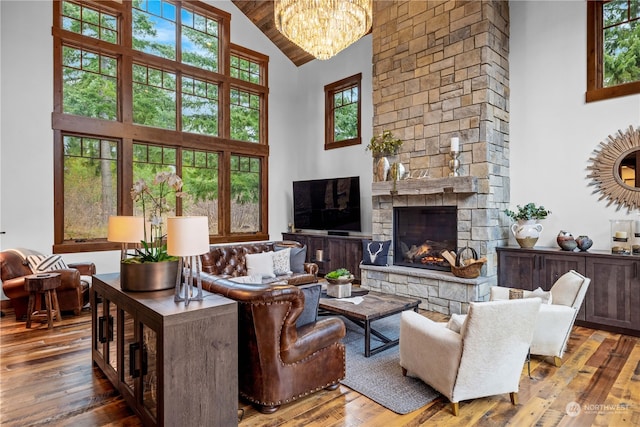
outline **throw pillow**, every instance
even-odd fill
[[[317,321],[319,301],[321,293],[321,285],[317,283],[315,284],[311,284],[299,286],[298,287],[302,292],[305,298],[304,309],[296,321],[296,328]]]
[[[290,257],[289,255],[290,263],[290,270],[294,273],[305,273],[304,266],[305,261],[306,263],[306,255],[307,249],[306,245],[300,248],[296,247],[281,246],[276,244],[273,249],[277,252],[286,249],[290,249]]]
[[[250,254],[246,254],[245,257],[248,275],[251,276],[258,275],[263,278],[272,278],[276,277],[274,273],[273,266],[273,251],[258,253]]]
[[[524,296],[524,291],[521,289],[516,289],[513,288],[509,289],[509,299],[522,299]]]
[[[461,331],[467,316],[462,314],[452,314],[451,317],[447,323],[446,327],[457,333],[461,333]]]
[[[525,298],[532,298],[537,297],[541,299],[542,300],[542,304],[552,304],[552,295],[550,291],[545,291],[540,287],[538,287],[538,288],[527,295],[526,294]]]
[[[390,240],[386,241],[378,241],[362,240],[363,250],[363,264],[368,265],[372,265],[387,266],[387,257],[391,242]]]
[[[291,274],[290,263],[290,247],[285,249],[273,252],[273,268],[275,276]]]
[[[47,256],[43,255],[27,255],[27,262],[33,273],[40,273],[68,268],[62,259],[61,255],[51,255]]]

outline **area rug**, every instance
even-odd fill
[[[342,384],[362,394],[397,414],[405,414],[420,408],[438,397],[439,393],[434,390],[419,379],[403,376],[399,361],[399,349],[398,345],[367,358],[364,355],[364,330],[352,322],[342,317],[347,329],[347,333],[343,341],[346,348],[346,376]],[[390,338],[395,338],[399,337],[400,314],[372,322],[374,328]],[[381,342],[372,335],[371,342],[373,347],[378,346]]]

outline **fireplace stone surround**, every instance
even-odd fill
[[[374,240],[393,240],[393,208],[405,206],[456,206],[458,210],[457,239],[458,247],[469,246],[488,259],[481,276],[475,279],[461,279],[448,272],[393,266],[393,253],[389,255],[388,266],[362,266],[362,287],[400,295],[422,298],[421,308],[448,314],[466,312],[470,301],[487,301],[490,287],[496,283],[497,265],[496,246],[507,246],[509,220],[502,212],[509,204],[509,3],[499,0],[468,2],[449,0],[438,2],[397,0],[374,2],[374,22],[372,30],[373,70],[374,135],[388,129],[404,142],[395,161],[401,162],[410,176],[427,177],[393,182],[373,182],[372,187],[372,236]],[[460,137],[460,176],[448,177],[449,148],[451,137]]]

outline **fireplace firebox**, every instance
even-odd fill
[[[395,207],[393,211],[393,257],[394,265],[397,265],[436,270],[450,271],[450,265],[441,255],[442,251],[447,250],[456,251],[457,245],[457,206],[440,206],[434,207],[412,206],[410,207]]]

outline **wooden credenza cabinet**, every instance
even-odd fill
[[[323,275],[338,268],[346,268],[353,274],[356,281],[360,281],[360,263],[362,260],[362,239],[370,239],[370,236],[338,236],[321,234],[305,233],[282,233],[283,240],[291,240],[299,242],[307,246],[307,262],[313,262],[317,264],[319,268],[319,273]],[[317,250],[323,250],[323,260],[319,260],[315,259]]]
[[[561,275],[572,269],[590,278],[591,282],[576,322],[580,325],[634,335],[640,337],[640,257],[625,255],[614,255],[604,251],[571,252],[553,248],[538,248],[498,247],[498,285],[533,290],[539,287],[547,291]]]
[[[122,292],[118,274],[94,275],[91,290],[92,324],[92,360],[104,373],[145,425],[171,426],[186,425],[215,425],[224,426],[237,425],[238,380],[237,335],[237,302],[205,291],[204,301],[191,301],[187,308],[183,302],[175,303],[173,290],[146,292]]]

